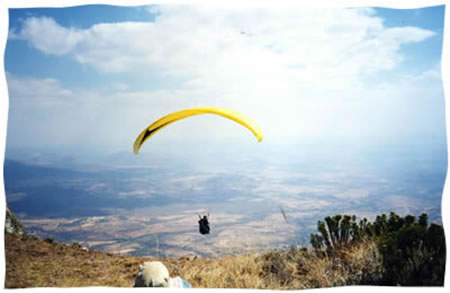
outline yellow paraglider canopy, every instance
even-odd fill
[[[135,141],[133,149],[134,153],[137,154],[140,148],[145,141],[158,131],[170,124],[176,121],[192,116],[202,114],[214,114],[219,115],[234,121],[248,128],[255,135],[259,142],[261,142],[263,137],[262,131],[256,123],[249,118],[237,112],[228,109],[217,107],[199,107],[197,108],[187,109],[175,112],[167,115],[161,118],[154,122],[141,132]]]

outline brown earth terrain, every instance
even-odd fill
[[[194,256],[175,258],[136,257],[90,250],[75,243],[71,245],[54,242],[50,239],[42,240],[35,237],[11,235],[5,232],[5,247],[6,265],[5,288],[44,287],[74,287],[97,286],[132,287],[140,264],[146,261],[160,260],[167,266],[172,277],[180,276],[196,288],[245,288],[268,289],[289,289],[314,288],[362,284],[376,280],[380,276],[382,268],[380,257],[374,243],[363,243],[330,255],[319,253],[303,248],[293,248],[281,250],[270,250],[261,254],[236,255],[219,258],[203,258]]]

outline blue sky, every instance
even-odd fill
[[[270,144],[281,143],[296,144],[307,141],[346,141],[354,143],[385,143],[393,140],[399,143],[442,143],[445,138],[444,102],[440,70],[443,34],[444,6],[415,9],[323,9],[308,11],[279,9],[255,10],[230,8],[223,10],[198,6],[124,7],[90,5],[81,7],[40,9],[10,9],[10,31],[5,54],[5,63],[10,99],[7,147],[12,148],[23,146],[36,147],[80,146],[128,152],[136,135],[150,122],[172,111],[195,106],[223,106],[245,113],[259,123],[265,134],[264,143]],[[216,141],[232,138],[238,143],[247,144],[254,143],[252,136],[244,130],[219,118],[199,117],[173,126],[160,134],[155,142],[164,145],[183,140]]]
[[[70,86],[95,87],[99,80],[106,82],[115,82],[120,81],[133,82],[137,77],[126,74],[115,76],[110,76],[99,74],[94,70],[90,70],[82,66],[71,58],[66,56],[59,56],[59,58],[52,58],[55,56],[46,55],[23,42],[10,42],[5,53],[5,66],[7,71],[25,76],[48,77],[60,76],[60,81],[66,85]],[[109,23],[130,21],[141,22],[150,22],[154,20],[154,15],[150,13],[146,7],[140,6],[135,6],[125,7],[109,5],[84,5],[67,8],[32,8],[10,9],[9,28],[21,28],[23,23],[27,18],[34,17],[48,17],[53,19],[62,26],[69,27],[74,27],[80,29],[87,29],[96,24],[103,23]],[[65,68],[70,68],[70,72],[66,72]]]
[[[30,46],[25,42],[9,42],[6,52],[5,67],[8,72],[26,76],[49,77],[60,75],[64,68],[71,67],[70,74],[62,75],[60,80],[68,85],[95,86],[99,79],[108,81],[123,80],[130,82],[136,79],[136,74],[131,79],[129,74],[119,74],[115,77],[99,74],[95,71],[84,68],[77,62],[67,56],[59,56],[59,58],[52,58],[53,56],[46,55]],[[133,6],[125,7],[109,5],[84,5],[67,8],[32,8],[10,9],[9,27],[15,30],[20,29],[27,18],[34,17],[48,17],[54,19],[60,26],[82,29],[88,29],[96,24],[134,21],[135,22],[154,22],[156,14],[149,12],[149,7],[139,6]],[[382,18],[386,27],[414,26],[435,31],[438,35],[424,42],[417,43],[412,46],[403,48],[412,62],[410,67],[416,70],[424,70],[440,60],[442,49],[444,6],[434,6],[421,9],[403,9],[375,8],[376,14]]]

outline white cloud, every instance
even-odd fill
[[[17,32],[13,29],[10,33],[10,38],[15,39],[22,39],[27,40],[35,47],[46,54],[61,55],[68,54],[75,48],[77,44],[83,41],[83,31],[72,28],[65,28],[56,23],[52,18],[44,17],[39,18],[35,17],[29,17],[24,21],[23,26],[20,32]]]
[[[7,80],[10,102],[8,125],[8,144],[15,146],[26,145],[38,146],[47,145],[64,145],[71,144],[94,145],[103,147],[110,146],[115,147],[119,145],[122,149],[130,149],[135,135],[151,122],[167,112],[168,107],[174,110],[187,106],[185,94],[172,91],[161,91],[143,92],[131,91],[123,84],[113,84],[111,89],[100,88],[95,90],[69,89],[63,86],[58,80],[51,78],[41,79],[20,77],[7,72]]]
[[[181,80],[170,88],[148,92],[139,92],[122,83],[112,85],[112,92],[73,90],[64,89],[54,80],[24,81],[20,87],[8,79],[12,99],[27,95],[23,91],[36,94],[44,100],[55,99],[75,102],[81,105],[75,112],[80,114],[86,133],[92,132],[92,142],[97,133],[115,130],[116,136],[104,138],[128,145],[127,133],[134,133],[162,115],[184,108],[208,105],[228,107],[248,115],[260,124],[267,140],[283,137],[376,136],[395,136],[401,133],[412,132],[432,127],[440,129],[444,122],[439,115],[427,116],[432,109],[436,110],[443,102],[439,73],[435,71],[381,83],[375,79],[399,67],[403,59],[402,45],[426,40],[435,34],[431,31],[415,27],[386,28],[373,9],[346,9],[298,10],[213,8],[197,6],[160,6],[155,21],[150,23],[127,22],[98,24],[86,29],[65,28],[48,18],[28,18],[21,29],[14,32],[13,37],[27,40],[31,45],[47,54],[67,55],[102,72],[129,72],[153,75],[163,78]],[[242,135],[241,129],[217,119],[198,119],[179,124],[174,124],[170,133],[160,137],[184,135],[189,128],[191,136],[205,136]],[[87,127],[98,122],[97,130]],[[421,119],[432,118],[425,121],[416,121],[415,115]],[[60,110],[55,118],[66,110]]]
[[[129,22],[97,24],[88,29],[65,28],[48,17],[26,19],[20,31],[14,34],[15,38],[27,39],[34,47],[45,53],[58,55],[69,54],[81,63],[91,65],[99,70],[109,72],[125,72],[153,70],[160,70],[166,74],[179,74],[188,76],[237,73],[239,69],[252,74],[251,67],[266,71],[300,67],[300,72],[327,74],[340,76],[344,69],[353,74],[369,71],[391,68],[397,64],[401,58],[399,48],[401,44],[421,41],[432,36],[434,32],[414,27],[385,28],[381,19],[375,16],[371,9],[340,9],[313,11],[295,10],[291,11],[259,9],[218,9],[195,6],[165,6],[160,8],[155,22]]]
[[[15,98],[10,100],[13,105],[16,103],[20,104],[27,104],[40,107],[45,107],[50,105],[72,103],[73,101],[73,94],[71,90],[64,88],[58,80],[53,78],[40,79],[26,78],[21,78],[13,74],[7,72],[6,75],[9,94]]]

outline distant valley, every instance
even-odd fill
[[[77,242],[90,248],[139,256],[148,255],[172,256],[195,255],[214,256],[261,250],[273,247],[284,247],[297,244],[308,245],[310,234],[316,232],[317,221],[328,215],[339,213],[353,214],[371,219],[379,213],[417,214],[427,211],[431,221],[441,222],[440,204],[446,172],[446,161],[425,158],[424,162],[418,162],[405,155],[405,157],[385,156],[384,161],[330,161],[326,164],[318,164],[316,160],[279,161],[272,163],[263,163],[263,159],[239,168],[234,165],[210,168],[168,167],[163,168],[123,166],[99,170],[88,171],[52,166],[35,165],[14,160],[5,160],[5,185],[8,205],[28,230],[33,234],[42,238],[49,238],[68,243]],[[198,214],[210,214],[212,233],[206,236],[198,234]],[[286,220],[282,214],[281,209],[286,213]]]

